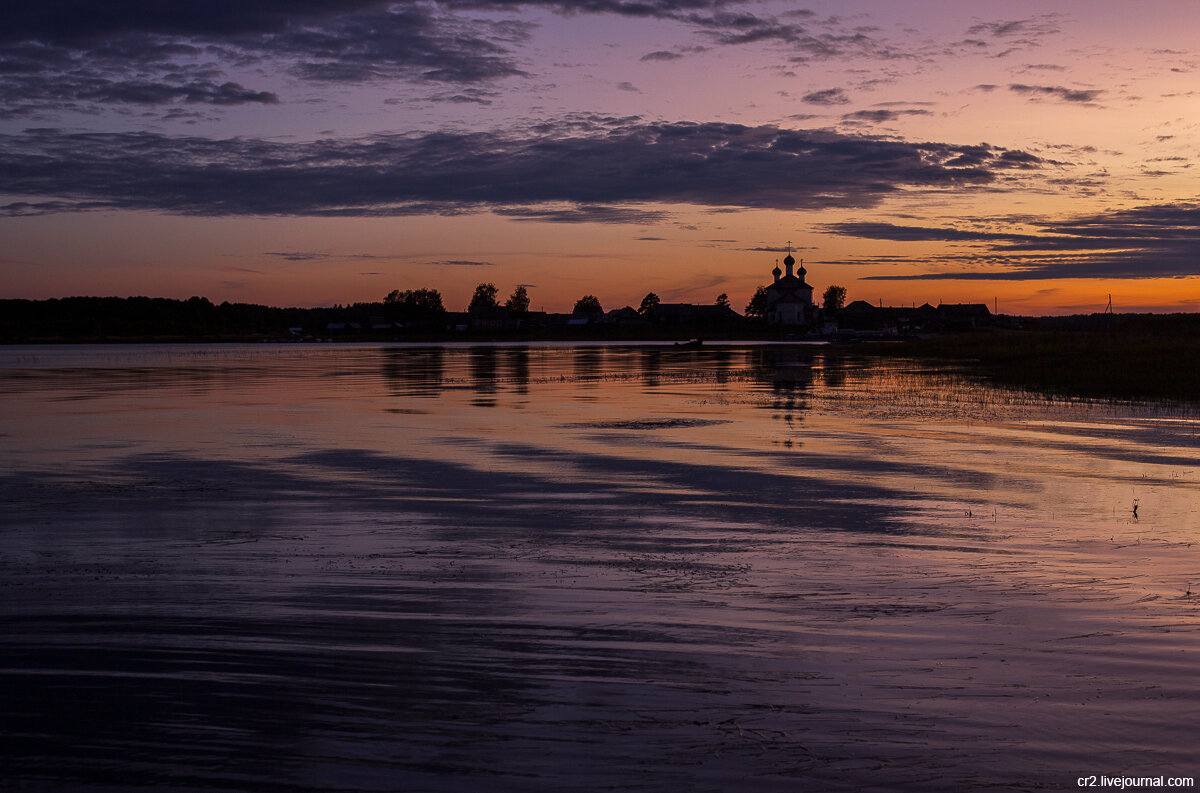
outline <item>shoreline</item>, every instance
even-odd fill
[[[791,335],[777,328],[754,328],[749,332],[703,332],[692,328],[665,329],[649,334],[642,328],[583,330],[565,333],[546,332],[532,333],[461,332],[400,335],[363,333],[352,336],[293,338],[259,335],[184,336],[180,335],[53,337],[0,340],[0,349],[14,347],[188,345],[350,346],[354,345],[439,346],[569,346],[642,345],[694,350],[744,344],[790,344],[819,347],[829,355],[912,359],[952,364],[996,384],[1028,389],[1060,396],[1124,400],[1160,400],[1184,403],[1200,402],[1200,338],[1183,325],[1164,316],[1157,326],[1084,330],[988,328],[970,331],[889,338],[865,335]]]
[[[996,383],[1059,395],[1124,400],[1163,400],[1181,402],[1200,402],[1200,338],[1192,334],[1154,332],[1149,330],[1116,330],[1048,330],[1026,331],[999,330],[905,340],[897,344],[863,344],[857,348],[860,352],[881,357],[898,357],[953,362]]]

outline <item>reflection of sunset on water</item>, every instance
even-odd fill
[[[15,691],[9,713],[35,727],[0,751],[18,778],[70,780],[75,790],[101,789],[112,767],[127,787],[146,786],[169,769],[209,788],[224,785],[218,768],[241,767],[239,786],[267,786],[264,769],[286,768],[295,785],[347,790],[361,774],[390,789],[465,790],[483,772],[502,786],[621,786],[640,779],[648,789],[734,789],[752,774],[756,789],[970,788],[1067,784],[1100,758],[1125,772],[1190,773],[1193,739],[1174,726],[1189,719],[1199,692],[1188,660],[1198,625],[1196,418],[1178,407],[1057,400],[989,386],[948,369],[871,359],[821,345],[563,346],[9,347],[0,358],[7,472],[2,484],[0,558],[8,588],[0,653]],[[83,747],[128,747],[140,762],[97,765]],[[85,715],[105,709],[102,732]]]

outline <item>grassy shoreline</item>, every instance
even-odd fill
[[[1200,401],[1200,337],[1192,334],[1165,334],[1152,332],[1041,330],[994,330],[905,340],[899,343],[868,343],[860,351],[884,357],[919,358],[958,362],[1000,384],[1046,391],[1062,395],[1130,400]]]

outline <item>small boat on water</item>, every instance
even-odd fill
[[[701,339],[694,339],[696,338],[685,341],[679,341],[675,342],[674,346],[680,348],[698,348],[702,347],[703,343]]]

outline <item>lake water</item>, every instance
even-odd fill
[[[654,346],[258,346],[0,347],[0,693],[2,786],[12,790],[351,791],[740,791],[1076,789],[1080,776],[1200,776],[1196,750],[1200,708],[1200,449],[1195,416],[1180,408],[1064,401],[993,388],[947,370],[797,345]]]

